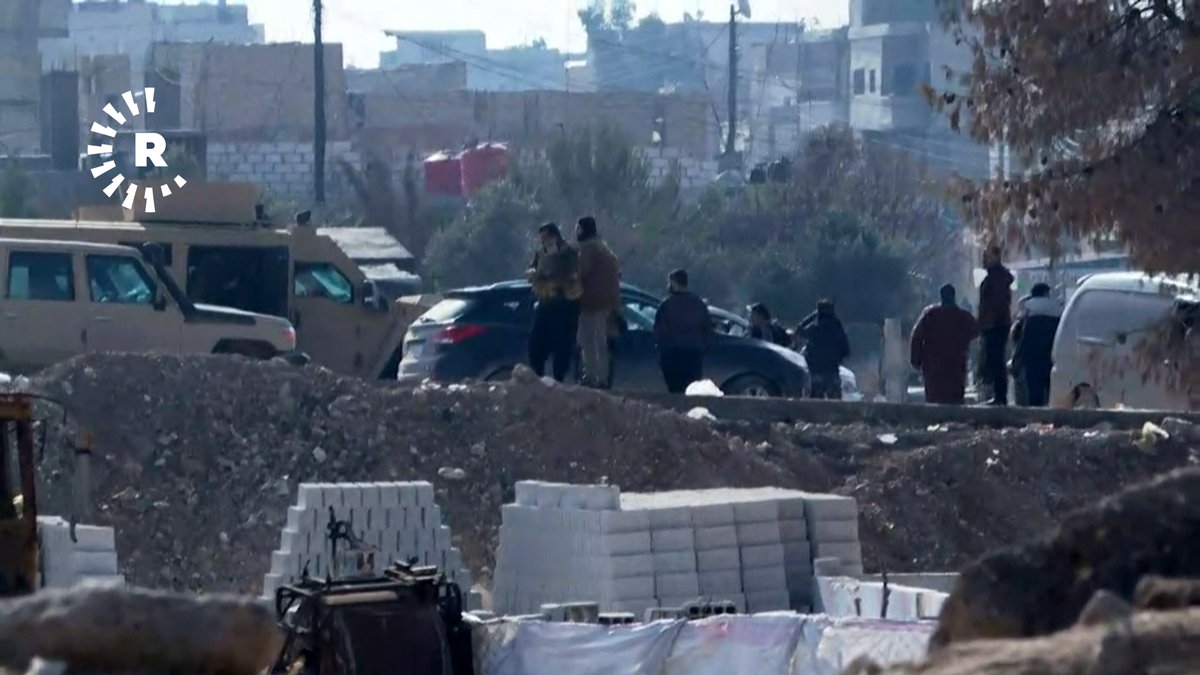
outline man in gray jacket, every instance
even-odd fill
[[[668,391],[674,394],[683,394],[691,383],[701,380],[703,376],[703,352],[713,331],[713,324],[706,303],[688,289],[689,279],[685,270],[675,270],[669,276],[669,296],[660,306],[656,314],[654,330],[660,358],[660,365]]]

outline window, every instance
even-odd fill
[[[630,330],[645,331],[652,331],[654,327],[654,320],[657,312],[657,308],[637,301],[628,301],[624,303],[623,314]]]
[[[857,95],[865,94],[865,70],[860,68],[853,71],[853,92]]]
[[[74,281],[71,253],[63,253],[15,251],[10,254],[7,298],[17,300],[54,301],[70,302],[75,300]]]
[[[229,307],[246,311],[284,317],[288,315],[292,290],[289,285],[290,260],[288,248],[282,247],[190,246],[187,255],[187,294],[197,302]]]
[[[354,291],[353,284],[335,267],[328,263],[317,263],[297,262],[295,266],[294,283],[294,293],[297,298],[327,298],[339,304],[352,304],[354,300]]]
[[[119,256],[88,256],[86,264],[91,301],[95,303],[107,303],[149,305],[154,302],[156,295],[156,284],[137,260],[129,257]]]
[[[885,93],[890,93],[895,95],[904,96],[915,95],[918,86],[917,77],[917,68],[915,64],[908,63],[895,66],[893,70],[893,75],[890,87],[885,86]],[[889,84],[885,81],[885,85]]]
[[[164,266],[169,267],[173,264],[173,254],[172,245],[168,243],[158,242],[141,242],[121,241],[117,245],[132,247],[141,251],[145,251],[153,247],[163,256],[161,261]]]
[[[877,88],[876,85],[876,75],[877,71],[874,69],[872,69],[869,74],[869,89],[870,93],[876,93]]]

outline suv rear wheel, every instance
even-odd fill
[[[779,397],[781,393],[779,387],[772,381],[764,377],[756,375],[744,375],[734,378],[720,388],[729,396],[762,398]]]

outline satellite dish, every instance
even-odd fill
[[[747,18],[751,18],[752,15],[749,0],[739,0],[739,13],[740,13]]]

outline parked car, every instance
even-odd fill
[[[444,299],[416,320],[409,330],[397,376],[400,381],[415,382],[430,379],[442,381],[507,379],[515,365],[527,362],[527,346],[535,301],[528,282],[516,281],[449,292]],[[717,332],[706,351],[705,375],[729,395],[803,397],[808,391],[808,373],[803,358],[794,352],[770,344]],[[630,329],[617,341],[613,388],[627,391],[664,391],[653,333],[654,316],[662,300],[638,288],[622,285],[623,315]]]
[[[99,352],[229,353],[264,359],[280,356],[296,358],[296,331],[287,319],[197,303],[186,295],[163,265],[131,247],[78,242],[0,239],[0,274],[4,287],[0,303],[0,368],[8,372],[31,372],[81,354]]]
[[[728,335],[743,336],[749,336],[751,327],[748,320],[738,315],[718,307],[710,306],[710,313],[713,317],[714,323],[718,330]],[[847,367],[841,366],[839,370],[843,401],[862,401],[863,397],[858,387],[856,375]]]
[[[1053,349],[1054,363],[1051,380],[1051,404],[1058,408],[1108,408],[1119,407],[1162,410],[1197,410],[1195,395],[1171,388],[1165,371],[1146,371],[1141,362],[1138,343],[1168,322],[1174,322],[1176,331],[1190,330],[1200,316],[1200,289],[1193,283],[1130,272],[1097,274],[1087,277],[1069,301],[1060,322]]]

